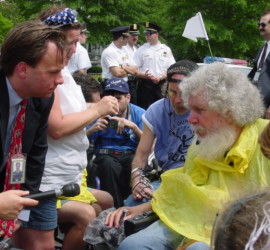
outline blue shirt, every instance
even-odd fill
[[[96,154],[98,153],[99,149],[113,149],[114,151],[123,152],[127,150],[132,150],[136,151],[139,142],[138,141],[132,129],[126,128],[124,129],[122,134],[116,134],[116,130],[112,128],[108,127],[107,132],[99,131],[92,134],[89,138],[90,141],[93,140],[95,141],[96,149]],[[143,123],[142,116],[145,112],[145,110],[133,104],[129,103],[129,114],[127,114],[126,119],[128,119],[133,122],[142,130],[143,128]]]
[[[158,162],[160,167],[165,171],[171,169],[177,168],[184,165],[188,148],[191,144],[194,134],[188,121],[190,111],[182,115],[179,115],[174,112],[173,108],[170,103],[169,99],[165,98],[157,101],[151,105],[143,116],[143,120],[145,124],[152,132],[156,136],[156,141],[154,150],[155,156]]]
[[[8,124],[7,133],[5,141],[5,147],[4,149],[5,159],[3,163],[4,164],[6,163],[9,151],[13,129],[15,124],[16,117],[19,111],[20,105],[21,100],[22,102],[22,98],[19,96],[18,95],[12,87],[7,77],[6,79],[8,92],[9,94],[9,117]]]

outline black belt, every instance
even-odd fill
[[[134,153],[134,150],[127,150],[122,152],[116,151],[112,149],[99,149],[97,154],[113,155],[120,155],[130,153]]]

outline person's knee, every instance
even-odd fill
[[[78,215],[78,219],[77,221],[85,227],[89,224],[88,223],[96,217],[96,213],[94,208],[92,207],[94,206],[88,205],[86,206],[82,206],[78,212],[77,210]]]

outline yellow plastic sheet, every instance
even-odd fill
[[[184,168],[176,169],[165,172],[162,176],[162,183],[160,187],[154,194],[154,198],[152,201],[152,208],[158,215],[165,224],[182,235],[190,239],[210,243],[211,232],[216,213],[224,208],[224,204],[236,199],[246,194],[259,191],[270,185],[270,161],[261,153],[260,148],[257,142],[259,135],[269,121],[259,119],[252,124],[245,126],[238,140],[225,157],[217,161],[210,162],[196,157],[194,153],[195,143],[190,147]]]

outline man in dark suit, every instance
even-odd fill
[[[259,30],[260,34],[265,41],[265,44],[259,48],[259,51],[253,63],[253,68],[248,76],[251,81],[258,87],[262,96],[263,96],[265,108],[266,108],[265,117],[266,119],[270,119],[270,63],[270,53],[269,55],[270,47],[270,10],[265,10],[263,13],[258,25]]]
[[[4,184],[8,183],[6,169],[8,159],[13,159],[9,155],[9,150],[11,146],[11,140],[13,128],[15,124],[16,117],[20,110],[20,104],[22,100],[27,99],[28,101],[25,114],[25,121],[22,136],[22,155],[26,158],[25,167],[25,182],[21,185],[21,189],[33,192],[38,192],[41,179],[43,172],[47,147],[47,135],[48,117],[53,103],[54,97],[53,93],[58,84],[62,84],[63,82],[61,71],[65,63],[65,38],[64,34],[45,25],[38,21],[28,21],[17,25],[9,33],[2,44],[0,56],[0,162],[0,192],[4,191]],[[36,201],[28,199],[28,205],[37,205]],[[27,199],[18,197],[17,201],[20,202]],[[20,196],[25,195],[24,191]]]

